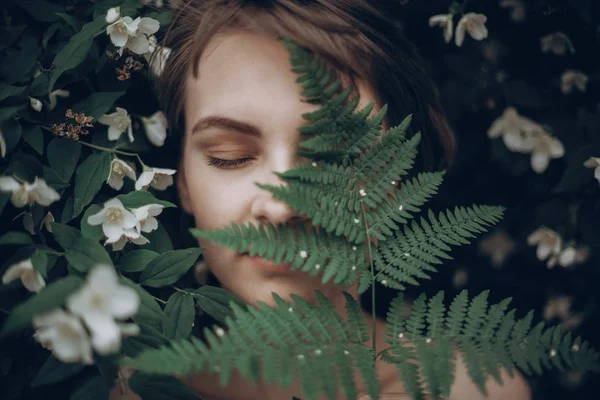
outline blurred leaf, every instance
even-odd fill
[[[26,86],[15,86],[6,84],[2,82],[0,82],[0,101],[4,100],[9,97],[16,96],[20,96],[24,93],[27,88]]]
[[[43,175],[48,185],[52,187],[56,190],[60,190],[68,187],[71,185],[67,182],[65,182],[63,178],[55,171],[49,167],[43,166]]]
[[[49,82],[48,93],[54,89],[54,85],[58,78],[66,71],[76,67],[84,61],[87,56],[92,44],[94,37],[98,35],[104,31],[106,24],[103,16],[95,19],[83,27],[81,31],[74,35],[69,42],[56,56],[53,62]]]
[[[39,44],[37,38],[28,36],[25,34],[18,43],[18,49],[8,49],[7,54],[10,62],[2,66],[5,72],[4,78],[8,83],[23,82],[21,83],[27,82],[32,78],[33,72],[40,50]]]
[[[61,138],[54,138],[49,142],[47,149],[47,156],[50,167],[59,174],[65,182],[69,182],[73,173],[74,172],[81,153],[81,144],[73,140]]]
[[[0,108],[0,124],[4,123],[4,122],[17,115],[17,112],[24,106],[15,106],[13,107],[8,107]]]
[[[12,154],[10,162],[10,167],[14,175],[30,183],[34,181],[35,177],[42,176],[43,172],[43,167],[37,159],[31,155],[23,152],[18,151]]]
[[[195,315],[194,298],[190,295],[177,291],[171,295],[164,310],[166,317],[163,333],[170,339],[179,339],[188,338],[191,332],[194,321]]]
[[[60,244],[65,250],[65,257],[71,266],[78,271],[82,272],[86,272],[93,266],[100,263],[111,265],[113,264],[109,254],[101,244],[94,240],[84,237],[73,239],[66,247],[61,242]]]
[[[200,399],[188,387],[174,377],[162,375],[147,374],[139,372],[130,378],[129,383],[132,390],[145,400],[193,400]]]
[[[44,149],[44,140],[42,131],[39,125],[26,123],[22,127],[22,134],[23,140],[31,146],[38,154],[43,155]]]
[[[161,254],[155,258],[142,273],[140,280],[141,285],[153,287],[162,287],[174,283],[190,269],[194,265],[198,258],[202,254],[202,250],[197,248],[192,248],[188,249],[174,250]]]
[[[232,301],[244,307],[244,303],[236,296],[224,289],[212,286],[203,286],[194,291],[194,296],[196,303],[204,312],[223,324],[225,323],[225,317],[228,316],[233,317],[233,312],[228,304]]]
[[[16,42],[27,28],[27,25],[21,25],[19,26],[0,26],[0,50],[2,50]]]
[[[116,197],[123,203],[126,208],[137,208],[145,205],[152,204],[157,204],[162,205],[166,208],[172,207],[176,207],[176,205],[170,202],[162,200],[157,199],[153,194],[147,191],[135,191],[125,194],[121,194]]]
[[[89,204],[100,190],[102,186],[108,177],[111,163],[111,154],[107,152],[102,151],[93,154],[86,158],[76,171],[74,193],[73,218],[79,215],[85,206]]]
[[[66,199],[64,206],[61,213],[60,222],[62,223],[66,223],[70,221],[74,218],[73,214],[74,198],[71,196],[67,196]]]
[[[95,241],[101,241],[104,237],[103,229],[101,225],[90,225],[87,221],[89,216],[96,214],[104,208],[98,204],[94,204],[87,208],[82,218],[80,223],[81,227],[81,232],[83,236]]]
[[[48,43],[54,36],[63,27],[63,23],[57,22],[48,27],[48,28],[44,33],[42,39],[42,45],[44,49],[47,49],[48,45]],[[45,88],[47,89],[47,83]]]
[[[10,231],[0,236],[0,245],[28,245],[34,243],[31,238],[29,233],[18,231]]]
[[[64,13],[65,9],[60,5],[51,3],[43,0],[20,0],[15,2],[16,5],[22,8],[34,18],[35,20],[43,22],[53,22],[59,19],[59,16],[55,13]]]
[[[73,112],[77,113],[82,112],[97,119],[108,112],[112,107],[116,101],[118,99],[126,93],[122,91],[120,92],[106,92],[94,93],[76,104],[72,108]]]
[[[48,262],[48,257],[46,251],[40,249],[36,249],[34,253],[32,254],[31,259],[32,264],[35,270],[41,274],[45,278],[47,278]]]
[[[6,150],[7,154],[13,151],[16,147],[21,137],[22,131],[21,127],[18,121],[14,119],[9,119],[2,124],[1,130],[5,139],[6,145]]]
[[[88,380],[71,395],[70,400],[104,400],[109,398],[110,392],[108,385],[105,378],[101,375],[97,375],[92,378]]]
[[[517,106],[537,108],[547,107],[549,102],[541,95],[536,87],[524,81],[514,80],[516,81],[510,81],[506,84],[505,93],[508,103]]]
[[[63,363],[58,360],[52,355],[50,355],[37,374],[31,383],[31,387],[34,387],[52,384],[62,381],[78,373],[84,369],[84,365],[79,363]]]
[[[593,156],[599,154],[597,147],[589,145],[585,145],[570,153],[566,153],[566,160],[568,165],[559,183],[553,188],[552,193],[557,193],[577,191],[594,180],[594,169],[587,168],[583,165],[586,160]]]
[[[121,15],[129,15],[133,16],[144,5],[138,0],[97,0],[95,6],[93,19],[100,18],[100,17],[104,18],[108,9],[116,6],[120,6]]]
[[[138,323],[141,333],[136,336],[126,338],[123,342],[123,353],[128,357],[134,357],[139,353],[146,350],[159,347],[168,343],[168,339],[159,331],[153,327],[142,323]]]
[[[73,28],[75,32],[77,32],[81,30],[81,24],[79,20],[73,16],[65,13],[60,12],[56,14],[58,15],[57,16],[63,19],[67,24]]]
[[[0,337],[29,326],[34,315],[42,314],[62,305],[68,296],[77,289],[83,283],[83,279],[73,276],[68,276],[59,279],[51,283],[39,292],[38,294],[34,295],[24,302],[12,309],[0,333]]]
[[[126,277],[120,276],[119,278],[121,282],[135,289],[140,297],[140,308],[133,318],[136,323],[144,323],[150,325],[162,333],[165,316],[163,311],[154,298],[143,288]]]
[[[70,247],[75,240],[82,237],[81,232],[75,228],[65,224],[61,223],[53,222],[51,225],[54,235],[59,244],[64,248],[66,247]]]
[[[127,252],[120,258],[117,265],[117,269],[124,272],[138,272],[144,270],[150,262],[156,258],[160,254],[150,250],[140,249]]]
[[[575,10],[585,22],[589,24],[593,22],[592,4],[591,0],[568,0],[569,6]]]
[[[583,242],[591,246],[600,246],[600,229],[598,229],[598,221],[600,221],[600,202],[597,197],[593,196],[584,198],[577,212],[577,221]]]

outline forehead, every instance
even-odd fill
[[[263,116],[268,119],[287,118],[297,119],[298,123],[304,121],[299,114],[316,110],[319,106],[303,102],[301,98],[301,87],[296,81],[299,75],[291,70],[290,54],[281,42],[271,37],[246,31],[235,31],[216,36],[209,42],[198,63],[198,75],[195,79],[190,71],[187,77],[185,103],[186,127],[202,116],[220,114],[245,119],[255,119]],[[368,86],[358,81],[358,87],[361,98],[359,109],[375,98]]]

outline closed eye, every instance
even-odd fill
[[[246,158],[230,160],[215,158],[209,156],[207,165],[212,166],[223,169],[230,169],[235,167],[239,165],[246,164],[247,162],[252,160],[252,158]]]

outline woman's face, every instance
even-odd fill
[[[193,215],[198,229],[211,230],[236,224],[301,223],[302,218],[283,202],[274,199],[270,193],[257,187],[255,183],[278,185],[285,183],[272,172],[282,172],[292,168],[299,162],[306,162],[296,155],[301,137],[298,127],[307,122],[300,115],[320,108],[301,101],[301,88],[295,81],[298,75],[292,71],[287,49],[276,39],[244,31],[236,32],[213,38],[199,62],[199,74],[197,80],[189,73],[185,95],[185,132],[183,155],[178,178],[178,186],[184,210]],[[276,292],[286,300],[293,293],[312,301],[314,297],[314,289],[319,289],[334,302],[343,300],[342,289],[356,295],[356,287],[339,287],[330,282],[321,284],[321,274],[314,277],[305,272],[289,270],[273,271],[262,268],[248,257],[233,250],[199,239],[207,265],[223,286],[250,304],[256,304],[256,299],[273,305],[272,292]],[[371,92],[359,84],[360,109],[375,99]],[[372,114],[378,111],[380,107],[375,107]]]

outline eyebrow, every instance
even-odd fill
[[[209,129],[210,128],[222,128],[230,131],[234,131],[252,136],[261,136],[261,130],[256,126],[246,122],[233,119],[228,117],[216,115],[210,115],[212,116],[207,116],[200,119],[196,122],[192,130],[192,135]]]

